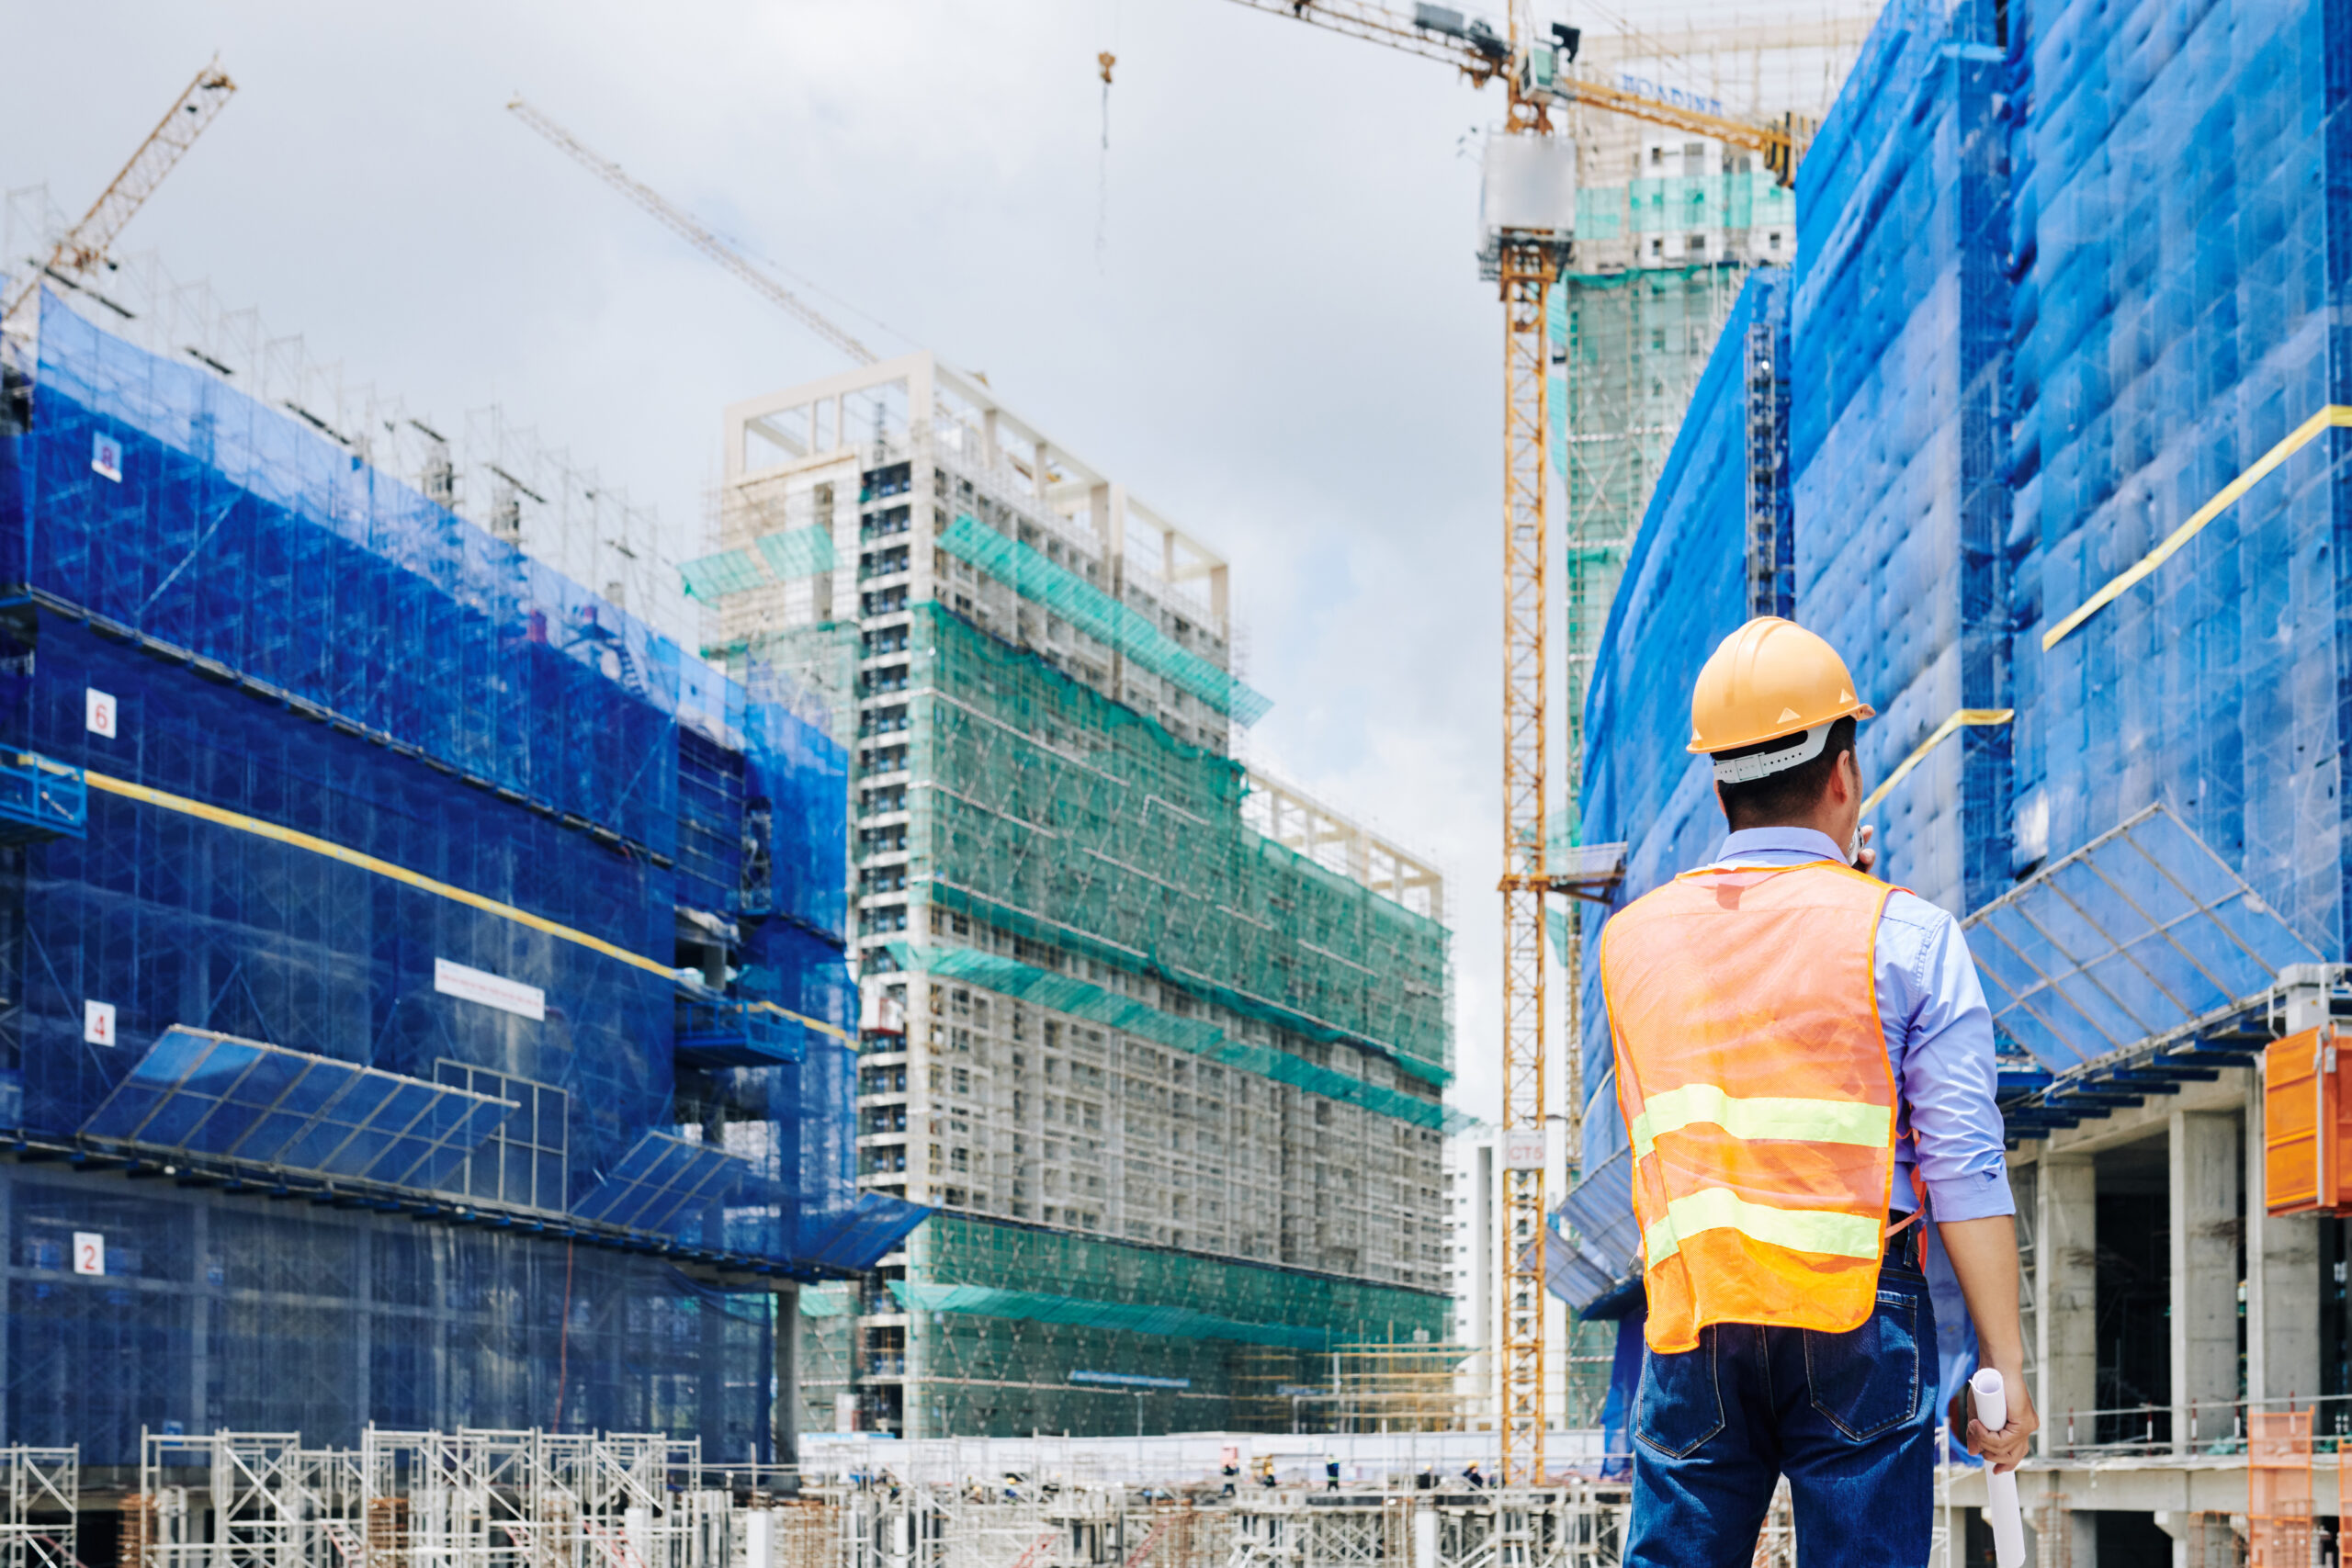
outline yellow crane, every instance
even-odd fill
[[[518,96],[505,106],[523,122],[737,277],[862,366],[876,364],[880,357],[854,336],[821,314],[657,192],[628,175],[618,164],[598,156],[561,126]]]
[[[1504,1245],[1497,1250],[1501,1320],[1497,1366],[1501,1484],[1539,1485],[1545,1477],[1544,1287],[1543,1269],[1547,1149],[1545,898],[1577,886],[1553,874],[1546,859],[1549,398],[1546,295],[1565,256],[1566,228],[1520,229],[1491,212],[1493,272],[1504,309],[1503,834],[1502,1107]],[[1408,15],[1373,0],[1234,0],[1238,4],[1455,66],[1476,86],[1500,80],[1509,104],[1501,144],[1489,143],[1487,193],[1496,194],[1497,153],[1549,141],[1553,107],[1577,102],[1757,152],[1783,186],[1789,184],[1813,127],[1795,115],[1762,127],[1577,75],[1580,32],[1559,23],[1539,37],[1525,0],[1510,0],[1506,28],[1424,0]],[[1573,1039],[1569,1128],[1577,1126]],[[1508,159],[1524,173],[1542,160]],[[1578,954],[1570,953],[1572,1004]]]
[[[35,295],[41,275],[70,284],[101,265],[125,226],[222,109],[237,87],[220,67],[217,55],[191,82],[83,218],[69,230],[37,273],[26,279],[0,310],[0,321],[12,321],[21,307]]]

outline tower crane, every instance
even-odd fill
[[[505,106],[518,118],[701,252],[861,366],[876,365],[881,357],[845,330],[811,307],[661,195],[628,175],[618,164],[603,159],[546,115],[518,96]]]
[[[1545,1477],[1544,1286],[1543,1268],[1547,1150],[1545,898],[1580,886],[1547,866],[1547,668],[1549,507],[1547,291],[1566,254],[1563,231],[1516,229],[1505,218],[1494,235],[1491,266],[1504,310],[1503,655],[1503,840],[1502,1108],[1504,1245],[1497,1250],[1502,1318],[1498,1368],[1501,1483],[1540,1485]],[[1764,127],[1577,75],[1580,31],[1558,23],[1539,38],[1526,0],[1510,0],[1506,29],[1423,0],[1408,15],[1374,0],[1234,0],[1238,4],[1453,65],[1477,86],[1500,80],[1508,98],[1502,142],[1489,145],[1490,176],[1497,152],[1549,141],[1554,107],[1580,103],[1757,152],[1782,185],[1790,185],[1813,126],[1793,114]],[[1572,1005],[1577,957],[1569,958]],[[1569,1128],[1580,1111],[1572,1091]],[[1571,1087],[1577,1076],[1571,1040]]]
[[[42,274],[68,283],[102,265],[115,239],[234,95],[237,86],[220,67],[217,55],[194,78],[81,220],[65,232],[38,273],[25,280],[0,310],[0,322],[11,321],[36,291]]]

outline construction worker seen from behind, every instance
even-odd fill
[[[2017,1465],[2038,1422],[2024,1377],[2017,1258],[1990,1016],[1960,927],[1950,913],[1873,878],[1855,743],[1858,722],[1874,716],[1828,643],[1787,620],[1761,616],[1724,639],[1697,677],[1689,752],[1709,754],[1729,831],[1713,861],[1647,894],[1608,919],[1599,946],[1619,1100],[1634,1156],[1633,1202],[1643,1236],[1647,1343],[1633,1423],[1634,1503],[1626,1562],[1645,1568],[1747,1568],[1779,1476],[1789,1478],[1802,1568],[1926,1564],[1932,1520],[1937,1336],[1923,1262],[1922,1213],[1934,1223],[1977,1329],[1982,1364],[1999,1370],[2009,1392],[2007,1425],[1989,1432],[1967,1412],[1961,1441],[2004,1472]]]

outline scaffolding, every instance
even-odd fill
[[[1417,1491],[1327,1494],[1295,1493],[1244,1497],[1234,1506],[1233,1544],[1227,1568],[1369,1568],[1375,1564],[1442,1564],[1445,1568],[1616,1568],[1627,1507],[1623,1490],[1578,1483],[1563,1487],[1470,1493]]]
[[[1442,1326],[1445,1299],[1331,1274],[1100,1240],[1070,1232],[941,1215],[910,1238],[904,1277],[888,1281],[889,1313],[876,1314],[899,1328],[901,1350],[874,1352],[867,1364],[888,1358],[889,1382],[906,1378],[910,1409],[923,1433],[983,1435],[1049,1430],[1107,1432],[1289,1429],[1295,1414],[1289,1387],[1328,1388],[1329,1349],[1374,1325],[1404,1338]]]
[[[670,561],[674,552],[653,509],[493,405],[469,410],[454,420],[410,408],[397,396],[352,378],[343,366],[319,357],[301,336],[277,331],[254,309],[235,307],[219,299],[208,282],[178,280],[154,252],[109,255],[104,275],[47,279],[116,335],[163,359],[222,378],[266,408],[288,412],[310,433],[529,555],[684,646],[694,645],[695,617]],[[10,263],[48,250],[72,221],[39,186],[8,191],[0,210],[0,257]]]
[[[2174,31],[2162,6],[2129,4],[2101,19],[2101,36],[2150,41],[2077,52],[2079,14],[2023,15],[1999,5],[1889,5],[1806,159],[1788,314],[1785,490],[1795,510],[1795,614],[1848,656],[1856,691],[1878,711],[1858,739],[1881,875],[1953,913],[2002,909],[2136,823],[2168,824],[2300,962],[2343,956],[2349,861],[2335,795],[2347,761],[2340,702],[2311,680],[2343,662],[2342,450],[2324,436],[2347,398],[2330,335],[2333,297],[2275,288],[2329,243],[2342,209],[2297,199],[2339,175],[2344,150],[2320,131],[2324,89],[2292,73],[2293,36],[2239,50],[2211,28]],[[1703,760],[1679,755],[1691,675],[1708,649],[1761,606],[1763,526],[1782,486],[1755,482],[1771,434],[1755,399],[1709,398],[1708,386],[1767,381],[1755,340],[1717,349],[1634,545],[1592,682],[1583,799],[1589,835],[1630,842],[1620,905],[1704,859],[1721,828]],[[2192,1431],[2198,1410],[2309,1401],[2342,1348],[2250,1363],[2154,1352],[2172,1408],[2093,1414],[2095,1382],[2139,1377],[2074,1354],[2092,1309],[2140,1264],[2091,1254],[2070,1183],[2092,1122],[2130,1139],[2126,1114],[2170,1079],[2102,1096],[2063,1060],[2042,1068],[2004,1045],[2012,1144],[2052,1138],[2053,1159],[2018,1187],[2041,1267],[2028,1270],[2037,1398],[2100,1438],[2211,1449]],[[2120,1024],[2094,1047],[2112,1084],[2160,1045],[2207,1075],[2267,1039],[2278,1017],[2214,1007],[2247,993],[2235,982],[2172,1021]],[[2311,1550],[2308,1433],[2255,1430],[2253,1551],[2301,1561]],[[2287,1286],[2274,1239],[2250,1293],[2248,1343],[2329,1344],[2335,1321]],[[2255,114],[2267,126],[2252,172],[2222,202],[2188,212],[2122,171],[2162,166],[2191,183],[2241,164]],[[1610,1048],[1587,977],[1588,1169],[1623,1138],[1607,1105]],[[2043,1561],[2060,1562],[2086,1527],[2097,1475],[2052,1478]],[[2187,1253],[2165,1261],[2174,1324],[2231,1309]],[[2198,1184],[2172,1201],[2222,1210],[2197,1235],[2261,1224],[2260,1198]],[[2160,1008],[2172,981],[2134,972],[2106,982],[2121,1019]],[[2199,1108],[2257,1126],[2262,1111],[2230,1084]],[[2175,1153],[2150,1188],[2178,1182],[2189,1134],[2177,1121],[2154,1137]],[[2254,220],[2246,244],[2213,253],[2210,237]]]
[[[730,408],[714,552],[684,567],[730,669],[763,659],[793,671],[841,713],[853,760],[854,943],[864,960],[858,1164],[863,1184],[937,1202],[944,1213],[845,1315],[809,1318],[837,1411],[900,1432],[1125,1431],[1136,1420],[1224,1421],[1235,1346],[1320,1351],[1339,1339],[1442,1323],[1445,1247],[1436,1190],[1453,1045],[1442,883],[1433,868],[1285,786],[1254,780],[1227,750],[1267,705],[1235,665],[1225,561],[999,403],[986,388],[919,354]]]
[[[189,356],[159,357],[105,332],[49,295],[32,362],[10,362],[0,445],[0,685],[14,744],[86,783],[84,821],[0,852],[0,1121],[17,1147],[74,1159],[0,1168],[11,1376],[0,1412],[12,1437],[80,1444],[93,1464],[135,1463],[141,1422],[214,1420],[354,1442],[365,1422],[645,1424],[768,1453],[776,1267],[861,1268],[921,1213],[855,1188],[851,1127],[854,991],[842,959],[842,750],[769,670],[730,682],[632,615]],[[362,1068],[369,1096],[333,1102],[364,1122],[401,1096],[503,1114],[470,1123],[458,1165],[332,1168],[287,1156],[288,1126],[262,1138],[253,1093],[289,1073],[345,1083]],[[691,1160],[709,1181],[667,1190],[645,1180],[659,1152]],[[209,1091],[170,1066],[191,1048],[235,1060]],[[197,1119],[133,1113],[163,1093],[237,1107]],[[104,1274],[67,1267],[76,1235],[103,1235]],[[177,1181],[125,1184],[120,1174],[168,1170]]]
[[[14,1445],[0,1449],[0,1474],[5,1474],[6,1495],[0,1498],[0,1564],[6,1568],[82,1568],[74,1553],[81,1493],[79,1448],[41,1448]]]
[[[309,1449],[296,1434],[149,1435],[142,1444],[138,1489],[123,1505],[123,1568],[1615,1568],[1627,1504],[1625,1488],[1572,1476],[1530,1491],[1465,1489],[1400,1449],[1374,1455],[1370,1473],[1336,1490],[1262,1455],[1245,1486],[1221,1486],[1211,1464],[1240,1451],[1214,1438],[1137,1443],[1043,1441],[899,1444],[808,1470],[711,1462],[696,1443],[650,1434],[557,1434],[542,1430],[405,1432],[370,1428],[357,1449]],[[71,1450],[37,1461],[53,1480]],[[74,1568],[71,1556],[27,1557],[47,1568]]]
[[[1242,823],[1246,773],[1228,759],[1177,741],[1155,722],[932,604],[912,612],[910,886],[926,890],[931,906],[1133,975],[1156,976],[1193,999],[1315,1041],[1370,1046],[1422,1084],[1440,1085],[1451,1075],[1444,933],[1437,922],[1253,831]]]

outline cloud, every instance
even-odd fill
[[[1496,1115],[1499,330],[1496,299],[1475,268],[1476,168],[1456,142],[1500,109],[1445,68],[1212,0],[773,0],[693,7],[535,4],[297,9],[273,5],[8,7],[13,88],[0,112],[0,188],[40,183],[78,211],[216,48],[243,91],[125,236],[368,379],[447,418],[492,400],[662,511],[683,554],[698,544],[723,403],[842,368],[833,352],[540,141],[502,107],[515,91],[746,248],[989,379],[1008,402],[1233,559],[1255,682],[1278,703],[1250,745],[1296,782],[1445,865],[1457,957],[1463,1106]],[[1098,50],[1116,53],[1105,152]],[[887,351],[903,344],[841,306],[846,325]]]

